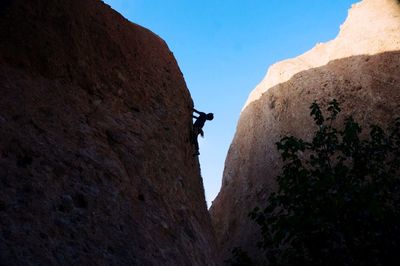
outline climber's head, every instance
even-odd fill
[[[213,113],[209,113],[206,115],[206,119],[209,120],[213,120],[214,116]]]

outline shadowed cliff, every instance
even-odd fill
[[[315,99],[324,106],[334,97],[341,103],[342,113],[346,115],[351,115],[364,126],[374,123],[383,126],[400,113],[400,51],[395,51],[368,56],[356,56],[335,60],[324,66],[307,70],[296,74],[290,79],[267,90],[259,99],[254,101],[245,108],[241,115],[235,136],[227,156],[222,187],[210,210],[223,258],[229,258],[231,249],[238,246],[249,252],[253,257],[257,257],[258,250],[256,244],[259,235],[257,225],[246,216],[256,206],[265,207],[267,197],[277,188],[275,179],[281,168],[280,156],[275,144],[283,136],[288,134],[309,140],[314,129],[312,119],[309,114],[309,106]]]
[[[215,242],[206,206],[198,161],[193,155],[193,148],[190,142],[191,113],[193,104],[181,72],[172,54],[163,40],[149,31],[126,20],[108,6],[97,0],[76,1],[44,0],[22,1],[2,1],[0,8],[0,231],[0,262],[7,265],[67,264],[96,265],[216,265]]]
[[[256,241],[259,234],[255,225],[248,217],[248,213],[256,206],[264,208],[269,194],[277,189],[276,178],[282,166],[281,158],[276,147],[276,142],[286,135],[292,135],[309,141],[315,129],[308,108],[315,99],[325,109],[327,103],[335,98],[339,102],[342,109],[342,118],[351,115],[366,129],[371,123],[383,126],[399,114],[400,108],[400,52],[400,6],[398,0],[363,0],[351,6],[345,21],[340,27],[338,35],[332,40],[325,43],[319,43],[310,50],[299,56],[276,63],[269,68],[265,77],[250,94],[241,114],[234,137],[226,159],[221,191],[214,201],[210,211],[223,258],[229,258],[232,248],[239,246],[250,253],[251,257],[257,257]]]

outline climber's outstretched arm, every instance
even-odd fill
[[[193,108],[193,112],[198,113],[196,114],[200,114],[200,112]]]

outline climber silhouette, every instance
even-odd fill
[[[195,146],[195,154],[193,155],[200,155],[199,150],[198,137],[199,133],[203,138],[204,136],[203,127],[206,121],[207,120],[211,121],[214,117],[213,113],[209,113],[207,114],[203,112],[200,112],[195,109],[193,109],[193,112],[198,114],[198,116],[192,115],[193,118],[196,118],[196,120],[193,125],[193,142]]]

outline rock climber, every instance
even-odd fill
[[[213,113],[209,113],[207,114],[203,112],[200,112],[195,109],[193,109],[193,112],[198,114],[198,116],[192,115],[192,117],[196,119],[196,120],[193,125],[193,142],[195,146],[195,156],[200,154],[199,151],[198,137],[199,133],[202,137],[204,137],[204,133],[202,129],[206,121],[207,120],[211,121],[214,117]]]

